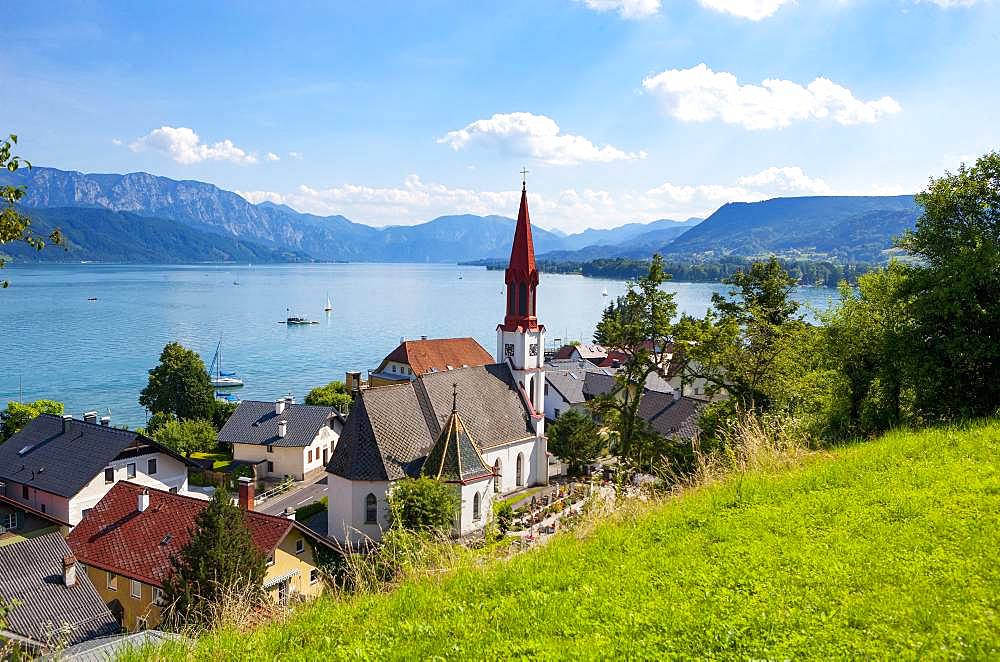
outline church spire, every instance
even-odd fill
[[[507,289],[507,306],[503,327],[507,330],[518,328],[533,329],[538,327],[535,310],[535,291],[539,281],[535,260],[525,180],[526,170],[522,170],[522,191],[517,221],[510,259],[505,275],[505,281]]]

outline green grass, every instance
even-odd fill
[[[203,460],[208,459],[213,459],[213,471],[221,471],[228,467],[232,462],[232,458],[228,453],[218,452],[190,452],[190,458]]]
[[[508,561],[461,569],[444,578],[413,580],[390,593],[339,601],[328,597],[300,609],[286,621],[247,633],[225,630],[201,638],[190,654],[199,659],[492,659],[703,658],[748,659],[1000,659],[1000,424],[991,422],[962,428],[895,434],[809,458],[799,466],[772,474],[749,474],[600,524],[589,536],[560,535],[543,548]]]

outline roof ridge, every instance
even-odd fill
[[[128,480],[123,480],[116,483],[109,492],[119,488],[119,486],[127,486],[120,489],[141,490],[154,492],[166,497],[168,501],[171,500],[192,502],[207,508],[209,501],[186,495],[167,491],[156,488],[135,483]],[[257,511],[249,510],[245,512],[247,516],[251,516],[269,519],[284,522],[289,522],[288,518],[268,514]]]
[[[48,413],[43,413],[35,418],[51,418],[61,422],[64,416],[69,416],[72,423],[91,428],[95,428],[104,431],[136,436],[141,436],[146,437],[136,431],[114,427],[110,425],[103,425],[99,423],[94,423],[72,417],[72,415],[59,415]]]

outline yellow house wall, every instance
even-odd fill
[[[265,584],[272,578],[284,575],[293,570],[298,570],[298,574],[290,578],[290,596],[298,595],[307,598],[317,597],[323,591],[323,582],[320,578],[314,583],[310,583],[310,572],[316,565],[311,542],[297,530],[293,529],[279,545],[274,554],[274,563],[268,567],[265,577]],[[302,538],[305,542],[304,551],[296,555],[295,550],[296,541]],[[278,586],[269,589],[269,596],[277,603],[278,597]]]
[[[117,575],[117,590],[110,590],[107,583],[108,571],[87,565],[86,570],[88,576],[104,602],[109,605],[117,599],[123,608],[123,627],[130,631],[138,630],[137,623],[139,618],[145,617],[148,629],[156,628],[160,622],[160,609],[155,605],[153,595],[154,587],[140,582],[140,597],[136,598],[131,595],[131,581],[127,576]]]

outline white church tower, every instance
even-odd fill
[[[539,437],[543,436],[545,375],[544,370],[544,326],[538,324],[536,316],[536,290],[539,280],[535,260],[526,192],[526,184],[523,180],[520,205],[510,259],[505,275],[506,291],[506,312],[503,323],[497,327],[497,363],[508,363],[518,385],[522,388],[534,411],[535,431]]]

